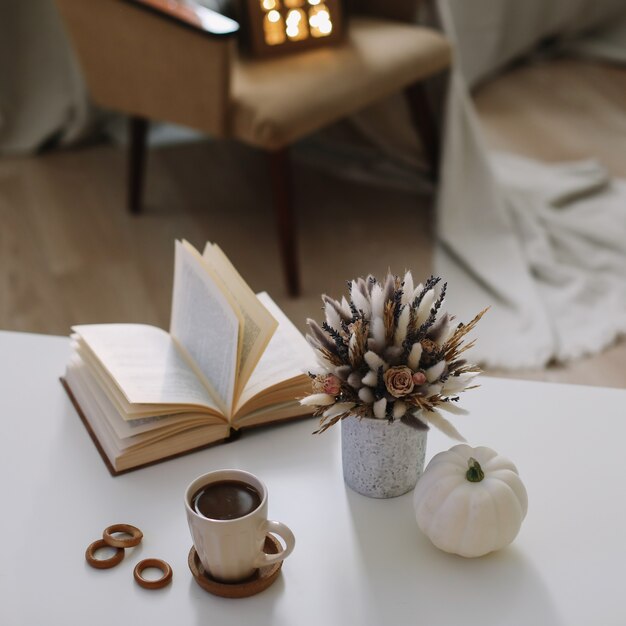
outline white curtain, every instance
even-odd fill
[[[30,0],[24,1],[2,0],[0,4],[0,154],[17,154],[33,152],[47,143],[63,144],[75,141],[88,130],[92,112],[82,78],[59,17],[51,0]]]
[[[587,36],[593,41],[603,42],[613,50],[621,49],[621,59],[626,61],[626,40],[610,42],[617,37],[616,24],[626,28],[626,6],[623,0],[507,0],[437,0],[438,11],[445,31],[454,41],[456,51],[455,62],[466,84],[471,87],[513,59],[528,52],[545,39],[555,38],[579,42]]]

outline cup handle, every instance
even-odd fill
[[[285,542],[285,548],[276,554],[267,554],[263,552],[257,557],[254,565],[259,568],[267,566],[283,560],[289,556],[295,547],[295,538],[291,530],[285,525],[280,522],[271,520],[266,520],[261,527],[261,531],[264,536],[270,533],[277,535]]]

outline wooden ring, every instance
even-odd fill
[[[134,526],[126,524],[115,524],[106,528],[103,532],[103,540],[108,546],[119,548],[128,548],[136,546],[140,543],[143,537],[143,534],[141,530]],[[127,538],[119,538],[113,537],[113,533],[124,533],[131,536]]]
[[[153,558],[149,558],[141,561],[135,566],[133,574],[136,582],[141,586],[147,589],[158,589],[166,586],[171,582],[173,574],[171,567],[168,563],[160,559]],[[142,577],[141,575],[144,569],[152,567],[159,569],[163,572],[163,576],[161,578],[154,580],[148,580]]]
[[[119,564],[124,559],[124,549],[119,547],[115,547],[116,552],[112,556],[107,559],[99,559],[95,557],[95,552],[101,548],[114,547],[109,545],[102,539],[98,539],[89,545],[86,550],[85,555],[86,560],[90,566],[99,569],[106,569],[111,568]]]

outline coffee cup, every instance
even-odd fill
[[[200,476],[190,483],[185,492],[185,507],[189,526],[195,550],[206,572],[216,580],[229,583],[242,581],[252,576],[258,569],[285,559],[292,551],[295,545],[294,535],[285,524],[267,519],[268,493],[265,484],[250,472],[234,469],[224,469],[210,472]],[[277,554],[266,554],[263,549],[268,532],[283,539],[285,547]]]

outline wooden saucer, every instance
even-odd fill
[[[226,583],[215,580],[205,571],[193,545],[188,556],[188,565],[197,583],[205,590],[215,595],[230,598],[239,598],[252,596],[271,586],[278,576],[282,566],[282,561],[259,569],[253,576],[243,581],[235,583]],[[264,552],[268,554],[276,554],[282,549],[281,544],[273,537],[267,534],[264,546]]]

